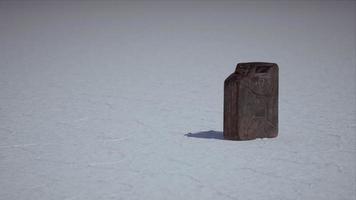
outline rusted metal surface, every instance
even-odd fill
[[[270,138],[277,137],[278,133],[278,66],[274,63],[251,62],[249,63],[239,63],[236,68],[235,72],[230,75],[224,82],[224,138],[232,140],[249,140],[257,138]]]

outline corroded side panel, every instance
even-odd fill
[[[228,77],[225,81],[224,86],[224,138],[227,139],[235,139],[235,140],[239,139],[238,136],[238,123],[236,123],[238,120],[238,108],[236,103],[238,100],[238,93],[239,83],[236,79],[236,75],[232,73],[232,75]]]

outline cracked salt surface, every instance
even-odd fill
[[[52,2],[48,3],[0,2],[0,199],[96,199],[274,199],[323,199],[356,199],[356,81],[355,59],[356,51],[355,2],[269,2],[265,3],[229,2],[184,2],[116,3]],[[223,81],[233,70],[236,63],[247,61],[277,62],[280,66],[279,135],[276,139],[259,139],[251,141],[227,141],[222,139]]]

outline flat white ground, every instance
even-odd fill
[[[56,2],[1,2],[0,3],[0,200],[90,199],[163,199],[215,199],[287,200],[291,199],[312,200],[356,200],[356,84],[356,5],[355,1],[344,2],[280,2],[255,3],[211,2],[180,3],[176,2],[105,2]],[[263,139],[241,142],[222,140],[223,108],[223,81],[234,69],[236,63],[248,61],[276,62],[280,65],[279,136],[275,139]]]

